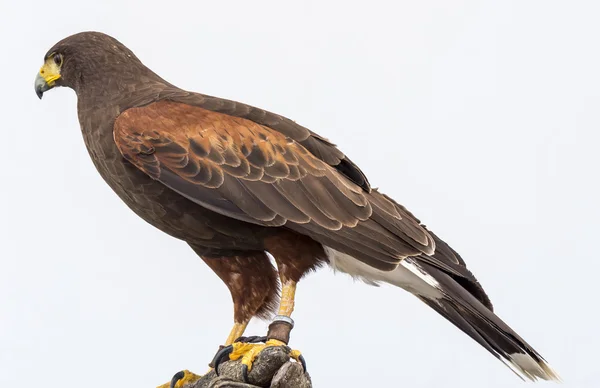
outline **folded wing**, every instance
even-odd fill
[[[180,102],[159,101],[142,107],[128,109],[117,118],[114,128],[114,139],[124,158],[148,175],[180,194],[206,208],[235,219],[272,227],[285,226],[312,237],[316,240],[352,255],[380,269],[393,269],[404,257],[422,254],[432,254],[434,250],[433,238],[408,212],[404,212],[375,190],[368,192],[368,181],[359,179],[363,174],[350,162],[341,163],[343,156],[328,161],[320,158],[298,141],[277,130],[244,118],[229,115]],[[336,148],[314,136],[325,147]]]

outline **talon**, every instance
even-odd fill
[[[266,346],[264,345],[257,345],[258,342],[266,342],[268,337],[262,336],[251,336],[249,337],[241,337],[231,345],[221,348],[217,353],[210,364],[214,367],[215,372],[219,377],[219,372],[218,368],[220,364],[228,359],[231,360],[236,360],[246,355],[254,346]]]
[[[303,366],[304,373],[307,373],[307,367],[305,359],[303,355],[300,355],[299,358],[300,361],[302,366]]]
[[[192,384],[198,380],[199,380],[201,376],[195,374],[187,370],[183,370],[176,373],[171,379],[170,383],[166,383],[157,388],[181,388],[187,384]]]
[[[284,347],[290,357],[301,364],[305,373],[307,369],[305,360],[300,351],[290,349],[285,342],[274,339],[268,339],[264,336],[251,336],[247,337],[240,337],[231,345],[221,348],[215,356],[211,364],[214,365],[215,374],[219,375],[218,366],[225,361],[241,359],[243,380],[247,383],[249,373],[252,369],[253,363],[258,356],[265,348],[272,347]]]
[[[243,366],[242,372],[245,383],[248,381],[248,374],[252,369],[254,361],[263,350],[268,347],[277,347],[281,346],[286,347],[288,346],[282,341],[271,339],[269,340],[265,337],[257,337],[255,342],[264,342],[264,344],[250,343],[240,343],[238,348],[230,354],[229,358],[232,360],[236,360],[241,358],[241,363]],[[233,343],[234,347],[239,343]]]
[[[219,376],[219,365],[221,364],[225,357],[227,357],[232,353],[233,349],[233,345],[229,345],[229,346],[224,347],[219,350],[214,357],[211,363],[212,364],[214,369],[217,376]]]
[[[242,369],[242,375],[243,381],[244,383],[248,383],[248,372],[249,368],[248,365],[243,364]]]
[[[185,377],[185,372],[183,371],[179,371],[172,377],[170,385],[170,388],[175,388],[177,382]]]
[[[302,367],[303,367],[304,373],[307,373],[307,367],[305,359],[299,350],[292,350],[290,353],[290,357],[297,361],[297,362],[301,363]]]

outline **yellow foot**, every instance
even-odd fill
[[[284,347],[288,349],[290,348],[283,342],[275,339],[268,340],[264,337],[249,337],[250,341],[248,342],[236,342],[220,350],[216,355],[213,361],[215,371],[218,376],[218,368],[220,364],[228,358],[230,360],[237,360],[241,358],[241,363],[243,366],[243,377],[246,382],[249,381],[247,377],[252,368],[254,361],[263,350],[269,347]],[[302,364],[302,365],[306,373],[306,364],[304,358],[298,350],[290,350],[289,354],[291,358]],[[258,340],[266,341],[264,344],[260,343],[254,343]],[[243,337],[239,340],[244,341]]]
[[[184,370],[175,374],[170,382],[164,384],[156,388],[183,388],[186,386],[190,386],[202,377],[193,373],[188,370]]]

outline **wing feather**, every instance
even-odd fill
[[[372,191],[366,176],[349,158],[327,139],[313,132],[288,118],[254,107],[239,102],[206,95],[178,90],[160,97],[167,98],[215,112],[222,113],[230,116],[242,118],[272,129],[300,144],[309,152],[322,161],[331,166],[367,192]]]
[[[163,100],[145,106],[128,109],[117,118],[114,129],[115,142],[125,159],[150,176],[194,202],[223,215],[247,222],[271,227],[286,226],[333,248],[350,254],[379,269],[392,270],[403,257],[434,253],[434,240],[412,215],[375,190],[370,190],[358,169],[333,145],[312,132],[305,132],[296,126],[284,125],[281,130],[239,117],[232,116],[185,103]],[[248,115],[268,121],[273,117],[250,110]]]
[[[178,125],[166,128],[158,118],[159,114],[167,115],[170,122],[177,121],[177,111],[160,112],[147,103],[141,115],[151,117],[145,124],[134,118],[132,126],[121,132],[121,139],[115,138],[125,158],[155,179],[161,179],[166,185],[192,200],[223,214],[236,215],[240,219],[269,226],[285,226],[307,235],[332,248],[355,257],[372,266],[382,270],[393,270],[403,257],[414,256],[448,274],[491,309],[492,305],[479,283],[456,252],[422,225],[406,208],[371,187],[364,173],[331,142],[291,120],[273,113],[238,102],[176,89],[171,89],[157,94],[156,99],[175,101],[186,108],[181,113],[192,116],[196,130],[191,131]],[[296,224],[287,220],[265,204],[266,198],[259,198],[244,185],[248,181],[274,185],[279,194],[312,220],[308,223]],[[204,159],[212,152],[212,159],[221,162],[220,170],[225,176],[219,193],[194,181],[210,182],[213,172]],[[169,143],[179,132],[186,134],[187,138],[178,140],[180,145],[187,145],[189,152],[187,157],[181,155],[181,150],[173,146],[170,156],[163,161],[155,156],[156,149]],[[253,148],[263,129],[268,131],[266,138],[270,148]],[[219,148],[221,157],[214,154],[215,143],[228,144]],[[242,127],[249,122],[258,125],[259,131]],[[174,169],[165,174],[165,162],[173,163]],[[279,134],[278,141],[272,142],[268,133]],[[209,113],[220,115],[212,120],[207,120]],[[267,153],[276,156],[269,165]],[[329,182],[321,180],[323,176],[335,178]],[[155,144],[151,144],[142,137],[150,137]],[[162,124],[161,130],[156,130],[158,122]],[[252,164],[249,160],[265,163]],[[365,199],[369,206],[362,205]]]

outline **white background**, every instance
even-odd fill
[[[462,254],[491,297],[499,315],[541,352],[565,380],[564,387],[595,387],[599,385],[598,240],[599,195],[600,5],[597,1],[319,1],[289,2],[243,1],[142,1],[1,1],[0,186],[0,386],[87,387],[153,387],[168,380],[177,370],[188,368],[201,373],[231,328],[232,310],[228,289],[187,246],[142,222],[117,198],[94,170],[79,133],[74,92],[66,89],[54,90],[38,102],[32,83],[46,51],[62,37],[84,30],[99,30],[117,37],[151,68],[179,87],[250,103],[289,117],[336,142],[366,173],[373,184],[399,201]],[[486,351],[408,293],[391,287],[373,288],[325,269],[299,283],[292,344],[304,352],[316,387],[521,387],[521,381]],[[267,325],[257,320],[249,328],[248,334],[264,334]]]

